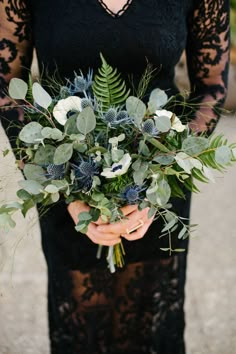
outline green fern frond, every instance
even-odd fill
[[[125,82],[121,77],[121,73],[118,73],[117,69],[113,69],[106,61],[102,55],[100,54],[102,62],[102,66],[98,69],[98,73],[95,77],[93,86],[92,87],[94,94],[97,99],[102,105],[103,110],[107,110],[111,107],[115,107],[123,104],[129,96],[130,90],[127,90]]]
[[[212,168],[222,172],[225,170],[225,166],[223,166],[217,163],[215,159],[215,153],[216,149],[222,146],[227,146],[231,147],[228,143],[228,141],[224,136],[223,134],[213,137],[211,137],[209,146],[207,150],[198,156],[198,157],[203,163],[205,165]]]

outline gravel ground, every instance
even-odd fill
[[[235,218],[236,182],[235,184],[236,166],[233,166],[224,177],[218,175],[216,184],[202,185],[200,194],[194,196],[192,206],[192,223],[200,224],[192,237],[188,265],[188,271],[186,293],[186,311],[187,327],[186,332],[187,354],[236,354],[236,309],[235,305],[236,291],[235,273],[236,257],[235,251],[236,245]],[[25,220],[19,215],[16,229],[7,234],[0,234],[0,354],[48,354],[47,320],[46,315],[46,269],[40,245],[40,236],[35,210]],[[15,170],[12,155],[4,158],[0,157],[0,204],[4,199],[13,200],[20,174]],[[218,127],[218,132],[222,130],[231,141],[236,141],[236,116],[223,117]],[[6,138],[0,129],[0,151],[7,146]]]

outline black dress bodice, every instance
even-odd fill
[[[106,59],[113,67],[117,67],[120,72],[133,75],[135,83],[144,71],[148,61],[158,70],[153,86],[167,90],[174,89],[174,68],[186,46],[187,38],[187,20],[194,3],[190,0],[181,0],[177,1],[169,0],[132,0],[127,9],[117,17],[112,17],[97,0],[64,1],[60,0],[50,1],[44,0],[38,1],[30,0],[32,11],[32,18],[34,41],[37,52],[40,67],[48,70],[51,75],[57,67],[61,77],[70,77],[74,71],[82,69],[85,74],[89,67],[95,69],[101,64],[99,53],[103,54]]]

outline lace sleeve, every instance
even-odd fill
[[[0,106],[8,105],[9,103],[5,93],[9,82],[12,77],[20,77],[27,80],[28,72],[32,59],[32,47],[33,49],[32,41],[30,13],[25,1],[11,0],[0,0]],[[1,109],[0,114],[2,124],[6,131],[11,142],[13,142],[17,132],[16,127],[15,129],[16,124],[11,124],[11,123],[19,120],[20,116],[20,111],[15,109],[8,110],[8,111]]]
[[[188,21],[188,38],[186,51],[189,75],[191,86],[190,102],[198,108],[194,110],[194,118],[190,123],[190,127],[197,132],[206,131],[211,132],[214,128],[220,116],[220,109],[223,105],[226,97],[229,59],[229,35],[230,31],[229,26],[229,0],[195,0],[195,5],[191,16]]]

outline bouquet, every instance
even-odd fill
[[[45,89],[40,83],[30,80],[28,84],[21,79],[13,78],[9,85],[9,95],[12,100],[23,108],[25,113],[25,123],[17,138],[16,154],[24,164],[23,172],[25,179],[19,181],[18,201],[5,204],[0,207],[0,226],[6,230],[15,226],[14,213],[19,210],[25,216],[28,210],[38,204],[44,208],[48,208],[62,199],[67,203],[77,200],[83,201],[90,206],[90,210],[79,214],[76,230],[82,233],[86,233],[89,223],[96,222],[100,217],[106,224],[126,220],[120,208],[126,205],[137,204],[139,209],[149,208],[149,217],[161,218],[165,223],[161,234],[169,236],[169,247],[162,250],[170,252],[184,250],[171,248],[171,234],[181,224],[178,239],[189,237],[190,227],[183,220],[171,210],[170,197],[184,198],[184,187],[194,192],[199,191],[193,179],[205,182],[213,179],[211,168],[222,171],[236,159],[236,144],[229,144],[222,135],[206,137],[194,135],[181,121],[176,115],[167,109],[169,100],[165,92],[158,88],[152,90],[146,105],[141,98],[131,94],[126,83],[116,69],[112,68],[101,55],[102,64],[94,78],[91,69],[86,76],[75,73],[73,81],[68,80],[62,84],[53,80],[48,85],[51,91]],[[110,271],[114,272],[116,266],[122,267],[124,263],[124,251],[122,243],[107,248],[107,260]],[[101,257],[101,245],[96,256]]]

